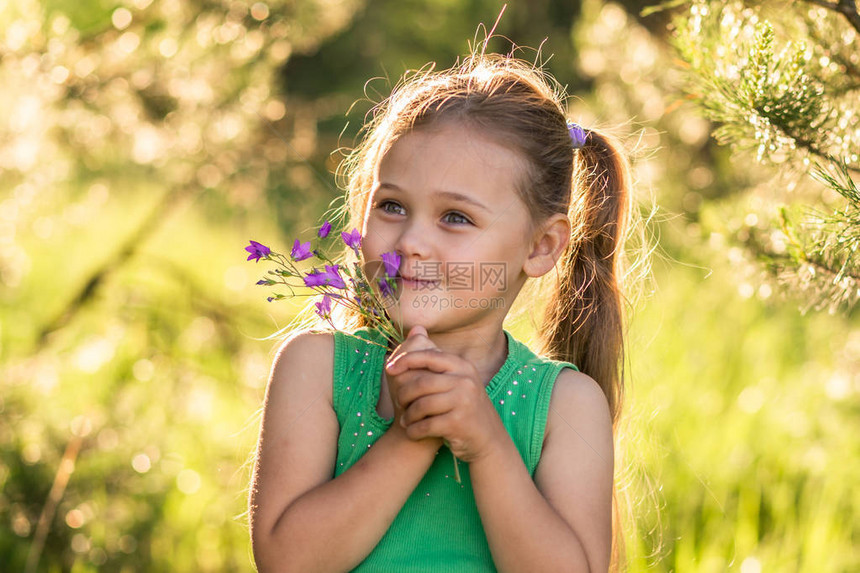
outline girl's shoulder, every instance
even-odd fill
[[[302,356],[312,359],[319,359],[331,354],[334,347],[334,334],[331,330],[309,328],[292,332],[280,345],[277,352],[276,361],[282,360],[285,355],[289,358]]]
[[[315,390],[330,393],[334,356],[335,339],[333,332],[320,329],[303,329],[292,333],[279,345],[273,364],[270,381],[270,391],[277,387],[283,388],[290,394],[293,389],[305,391],[311,387]]]
[[[544,355],[533,349],[527,339],[520,339],[508,330],[504,330],[509,340],[509,356],[525,366],[534,369],[540,368],[549,371],[554,371],[559,374],[568,368],[571,372],[579,370],[578,366],[570,362],[554,359]]]
[[[591,445],[592,450],[607,450],[611,455],[612,445],[612,421],[606,396],[596,381],[586,374],[569,368],[563,368],[559,372],[553,387],[550,404],[550,415],[547,421],[546,440],[550,440],[552,435],[559,432],[566,433],[570,430],[574,430],[574,434]]]
[[[326,390],[330,393],[332,377],[335,367],[338,352],[342,355],[354,347],[365,348],[369,343],[379,345],[380,341],[380,334],[366,326],[349,332],[342,330],[333,330],[322,328],[310,328],[294,331],[283,341],[277,351],[274,362],[272,378],[304,378],[308,375],[314,375],[311,384],[325,384]]]

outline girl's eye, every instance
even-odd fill
[[[405,208],[395,201],[389,200],[382,200],[375,205],[375,208],[379,209],[383,212],[392,215],[405,215]],[[446,213],[443,217],[443,221],[456,225],[467,225],[472,224],[471,220],[461,213],[454,211]]]
[[[464,215],[460,213],[456,212],[448,212],[443,218],[448,222],[454,224],[471,224],[471,221]]]
[[[381,209],[383,212],[391,214],[402,214],[401,212],[404,208],[397,203],[389,200],[385,200],[377,204],[377,208]]]

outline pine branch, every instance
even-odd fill
[[[776,243],[769,227],[765,229],[750,228],[741,240],[746,250],[765,265],[775,279],[789,291],[793,291],[802,296],[804,311],[811,308],[820,309],[827,307],[833,312],[840,307],[852,307],[859,297],[860,271],[851,256],[845,256],[850,247],[844,244],[835,248],[832,239],[839,233],[827,233],[831,220],[822,225],[820,221],[814,225],[819,231],[811,236],[809,224],[801,225],[803,229],[796,229],[783,208],[778,226],[782,230],[780,244]]]
[[[805,2],[825,8],[836,12],[842,14],[855,29],[860,34],[860,14],[857,9],[855,0],[839,0],[836,2],[832,2],[825,0],[804,0]]]
[[[841,162],[838,158],[822,150],[812,141],[796,135],[792,133],[784,127],[779,125],[778,120],[771,120],[771,124],[778,128],[785,136],[794,140],[797,146],[804,149],[809,153],[828,162],[835,163]],[[846,170],[860,174],[860,167],[850,164],[844,163]]]
[[[833,162],[837,171],[836,176],[822,164],[816,164],[816,168],[812,173],[813,177],[822,183],[833,189],[849,201],[850,208],[859,215],[860,213],[860,190],[857,185],[850,176],[847,162],[843,161],[841,162]],[[860,216],[855,220],[860,221]]]
[[[803,44],[796,44],[791,57],[774,54],[774,35],[772,27],[767,23],[758,25],[755,39],[748,49],[735,48],[739,53],[750,54],[734,72],[725,71],[722,62],[715,61],[713,55],[717,50],[707,42],[722,43],[718,27],[708,29],[702,42],[676,43],[685,61],[691,64],[693,72],[690,77],[697,89],[688,91],[703,107],[710,119],[723,125],[713,134],[721,144],[732,143],[741,147],[757,148],[760,162],[778,149],[799,149],[826,162],[839,163],[839,159],[826,150],[825,134],[829,133],[828,124],[833,122],[832,109],[822,82],[826,81],[809,68]],[[701,38],[700,34],[685,29],[687,35],[681,34],[681,39]],[[860,173],[860,166],[851,163],[848,167],[853,173]]]
[[[794,274],[789,268],[779,276],[785,282],[790,282],[800,291],[810,295],[807,299],[807,309],[811,307],[819,310],[827,306],[832,313],[841,307],[851,307],[857,302],[860,279],[856,274],[847,273],[840,269],[835,269],[822,260],[814,258],[810,258],[797,268]]]
[[[854,281],[860,278],[857,256],[860,249],[860,190],[852,179],[845,162],[831,164],[833,169],[817,163],[811,174],[813,178],[839,194],[846,200],[846,204],[829,215],[816,215],[811,223],[806,225],[810,232],[811,245],[804,250],[806,262],[824,265],[834,272],[837,282],[844,277]]]
[[[830,264],[823,258],[819,256],[809,256],[804,262],[830,277],[832,282],[837,282],[846,278],[856,284],[860,281],[860,274],[848,270],[843,266],[836,267]]]
[[[718,143],[753,152],[760,163],[771,164],[784,171],[802,170],[844,199],[836,209],[801,207],[804,216],[790,220],[784,209],[781,223],[745,228],[735,236],[783,286],[803,297],[803,307],[834,310],[855,305],[860,298],[860,196],[856,182],[860,167],[856,157],[856,114],[851,92],[860,86],[860,66],[852,62],[851,47],[836,39],[848,31],[839,15],[814,16],[801,4],[795,4],[801,24],[790,21],[792,14],[775,14],[777,26],[796,41],[777,41],[773,25],[743,1],[710,2],[699,0],[688,16],[677,19],[674,43],[683,61],[688,64],[686,91],[718,127],[713,133]],[[833,1],[826,6],[832,10],[845,4]]]
[[[794,226],[783,209],[781,216],[781,228],[789,243],[788,260],[772,266],[784,277],[794,275],[798,280],[800,290],[813,293],[813,298],[820,300],[816,304],[819,308],[826,302],[830,302],[832,308],[844,304],[853,305],[859,296],[860,274],[857,257],[860,246],[860,189],[851,178],[845,162],[833,164],[831,170],[819,163],[812,171],[813,178],[840,194],[848,203],[830,215],[814,214],[812,220],[803,224],[802,240],[794,230]]]

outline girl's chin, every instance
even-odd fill
[[[413,308],[410,302],[401,300],[399,303],[388,309],[388,313],[393,322],[401,328],[406,335],[412,327],[419,325],[423,326],[429,330],[437,321],[439,317],[436,312],[430,309],[418,308]],[[405,308],[401,303],[408,302]]]

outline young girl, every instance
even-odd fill
[[[401,256],[396,304],[388,309],[391,319],[410,334],[400,346],[386,351],[384,341],[356,315],[341,316],[338,331],[306,330],[292,335],[279,350],[269,381],[250,499],[251,529],[255,559],[260,571],[608,571],[613,548],[613,428],[619,409],[622,326],[616,267],[627,216],[626,161],[603,135],[566,122],[559,89],[532,65],[510,57],[476,55],[452,70],[420,73],[401,84],[378,109],[350,163],[348,205],[354,226],[361,229],[361,256],[371,262],[392,250]],[[551,277],[537,355],[503,328],[504,319],[528,278]],[[451,452],[460,460],[458,477]]]

